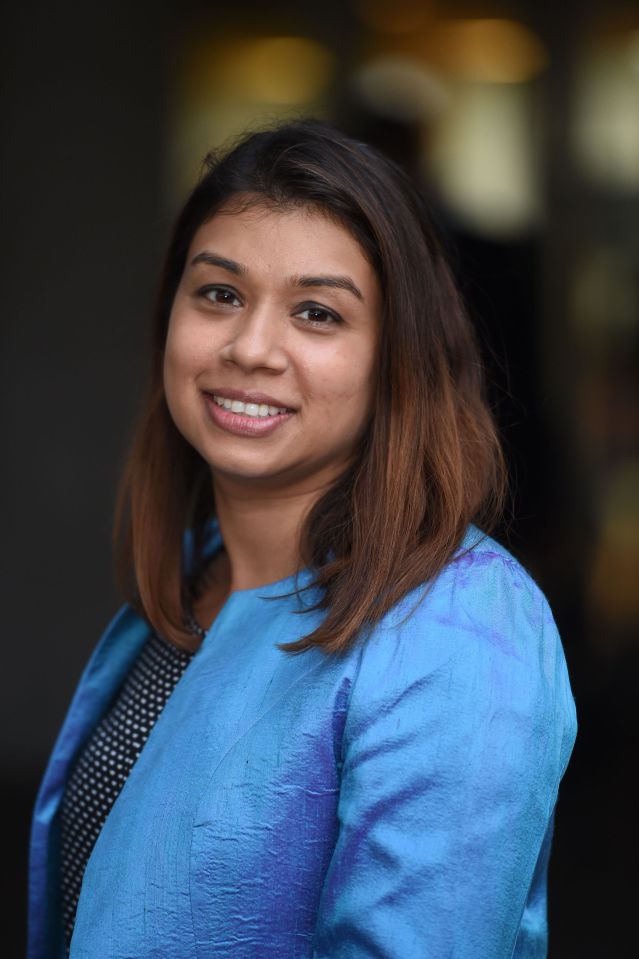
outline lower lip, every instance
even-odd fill
[[[238,435],[257,437],[271,434],[294,416],[293,412],[263,417],[253,417],[232,412],[218,405],[210,394],[204,394],[207,408],[211,420],[219,427],[227,432]]]

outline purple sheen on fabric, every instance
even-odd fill
[[[346,655],[332,658],[316,650],[292,657],[276,647],[312,630],[324,613],[297,614],[298,598],[272,599],[293,586],[292,579],[231,595],[166,705],[103,828],[85,873],[71,950],[72,959],[358,959],[539,959],[547,954],[546,876],[558,790],[574,743],[577,720],[561,643],[544,595],[506,550],[486,537],[442,572],[420,604],[421,590],[410,595]],[[57,813],[69,766],[112,698],[145,639],[147,627],[130,611],[124,611],[106,632],[81,681],[45,776],[34,817],[31,862],[29,959],[63,956],[57,892]],[[471,526],[463,546],[470,547],[481,535]],[[299,584],[312,581],[306,570]]]

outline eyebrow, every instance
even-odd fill
[[[199,263],[204,263],[219,267],[237,275],[243,275],[248,272],[246,267],[234,261],[209,251],[203,251],[195,256],[191,261],[191,267]]]
[[[300,288],[309,288],[322,287],[345,290],[363,302],[364,298],[361,292],[354,282],[346,275],[297,275],[290,278],[289,282],[292,286]],[[210,251],[203,251],[195,256],[191,261],[191,266],[203,263],[219,267],[238,276],[248,275],[247,267],[237,262]]]
[[[292,285],[303,288],[318,287],[326,287],[336,289],[341,289],[351,293],[360,300],[363,301],[363,296],[360,290],[349,277],[337,275],[322,275],[318,276],[297,276],[292,278]]]

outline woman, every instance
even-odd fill
[[[32,837],[30,956],[102,959],[141,957],[354,957],[489,959],[544,955],[546,939],[545,888],[555,802],[575,737],[575,711],[560,641],[545,598],[520,565],[486,533],[498,516],[504,485],[501,449],[484,397],[477,346],[420,198],[406,177],[380,154],[322,124],[304,122],[249,136],[222,160],[214,160],[180,215],[167,258],[155,323],[151,386],[124,480],[119,517],[119,553],[129,600],[101,640],[80,683],[41,787]]]

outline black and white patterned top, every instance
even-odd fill
[[[86,865],[104,823],[165,704],[194,654],[181,650],[153,634],[139,655],[112,705],[96,728],[76,763],[67,784],[61,807],[61,884],[64,927],[68,951],[70,944],[80,891]]]

